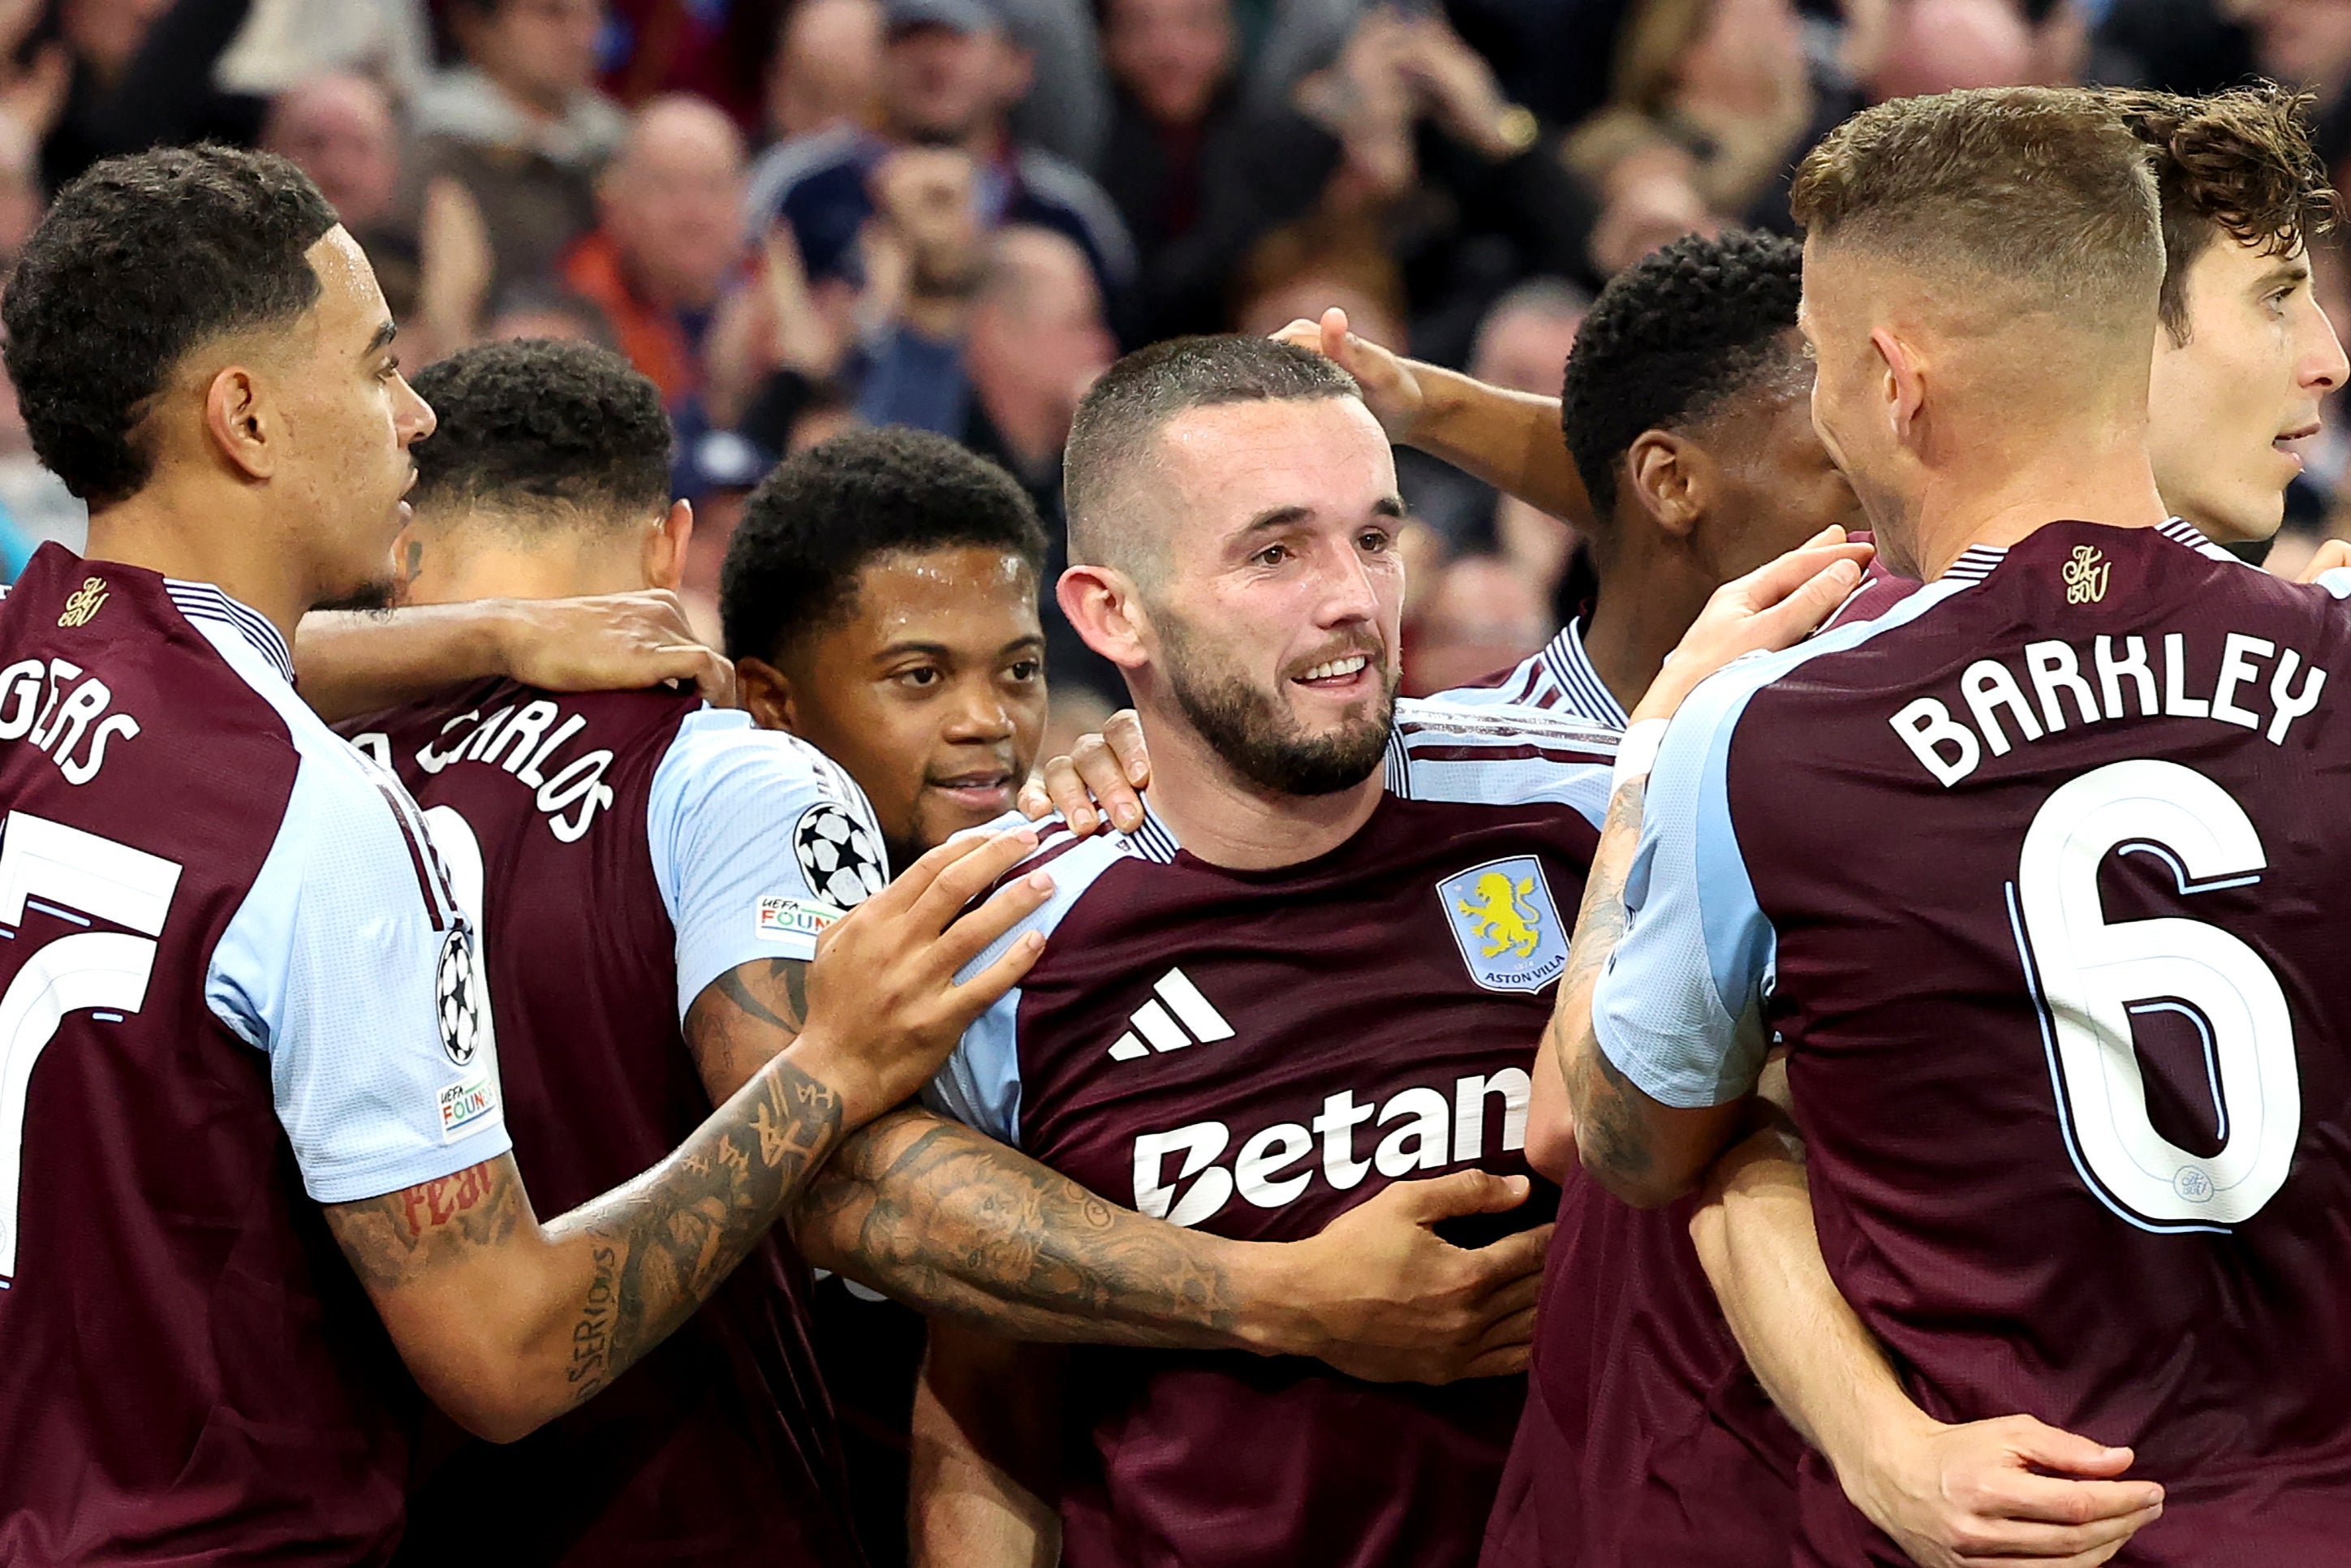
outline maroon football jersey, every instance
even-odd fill
[[[515,1157],[539,1213],[555,1215],[613,1188],[665,1157],[713,1112],[681,1031],[680,942],[671,915],[692,868],[670,866],[672,834],[649,819],[657,775],[695,764],[686,744],[713,739],[817,756],[787,737],[749,734],[744,715],[705,713],[698,696],[669,691],[560,695],[491,681],[342,727],[360,746],[394,768],[421,801],[463,899],[478,908]],[[456,1440],[444,1431],[415,1492],[403,1560],[416,1563],[852,1564],[859,1560],[839,1500],[845,1490],[831,1409],[815,1369],[805,1318],[810,1272],[778,1232],[760,1242],[701,1312],[589,1405],[511,1446]],[[780,868],[765,913],[751,891],[726,911],[750,940],[783,903],[799,920],[811,900]],[[758,792],[722,779],[692,810],[823,814],[826,806],[728,798]],[[790,814],[768,839],[782,867],[794,860]],[[812,929],[799,945],[772,947],[774,956],[806,956]]]
[[[1573,1327],[1537,1347],[1524,1412],[1489,1521],[1483,1562],[1499,1568],[1574,1563],[1583,1568],[1645,1568],[1656,1563],[1703,1562],[1710,1568],[1782,1568],[1794,1529],[1796,1470],[1805,1445],[1756,1382],[1720,1312],[1688,1234],[1691,1203],[1645,1212],[1624,1206],[1575,1168],[1564,1185],[1541,1312]],[[1534,656],[1471,687],[1438,694],[1436,703],[1484,708],[1506,702],[1581,717],[1614,731],[1624,727],[1625,712],[1593,667],[1575,621]]]
[[[1341,848],[1300,865],[1257,873],[1216,868],[1178,849],[1160,823],[1079,843],[1051,833],[1040,852],[1057,878],[1054,900],[1029,923],[1051,936],[1023,985],[971,1030],[934,1091],[947,1108],[1089,1187],[1158,1217],[1249,1241],[1303,1239],[1391,1182],[1471,1166],[1519,1175],[1533,1063],[1604,800],[1613,736],[1539,714],[1405,704],[1389,760],[1389,791],[1366,826]],[[1479,1380],[1440,1388],[1363,1384],[1304,1360],[1100,1350],[1081,1354],[1070,1381],[1086,1466],[1064,1497],[1065,1560],[1076,1566],[1455,1565],[1473,1559],[1523,1396],[1522,1378]],[[1540,1194],[1504,1222],[1514,1229],[1550,1217],[1552,1197]]]
[[[2326,784],[2351,768],[2351,734],[2335,674],[2351,663],[2351,625],[2332,591],[2282,583],[2204,546],[2183,524],[2137,531],[2061,522],[2005,551],[1979,549],[1878,617],[1725,673],[1686,704],[1653,773],[1626,934],[1593,1007],[1603,1050],[1655,1097],[1687,1106],[1740,1093],[1772,1038],[1787,1043],[1823,1254],[1838,1284],[1931,1415],[1962,1421],[2020,1412],[2138,1453],[2135,1472],[2165,1484],[2168,1510],[2118,1560],[2153,1565],[2351,1563],[2351,1328],[2339,1301],[2351,1265],[2351,1009],[2334,916],[2351,884],[2351,842]],[[1842,1564],[1901,1561],[1808,1467],[1801,1560]]]
[[[0,1559],[15,1564],[381,1562],[399,1532],[413,1395],[381,1325],[326,1230],[317,1202],[353,1201],[447,1175],[504,1152],[494,1077],[477,1059],[471,939],[430,862],[419,821],[393,781],[331,735],[295,697],[285,643],[268,621],[221,592],[45,545],[0,608]]]

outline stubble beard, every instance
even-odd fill
[[[1162,612],[1162,624],[1170,689],[1181,711],[1215,752],[1247,782],[1269,793],[1301,797],[1328,796],[1359,786],[1381,766],[1393,729],[1396,679],[1390,674],[1374,712],[1322,735],[1303,735],[1278,695],[1259,689],[1237,674],[1213,667],[1196,656],[1197,640]]]

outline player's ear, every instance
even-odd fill
[[[1715,476],[1713,465],[1706,452],[1677,434],[1652,429],[1635,438],[1625,459],[1625,479],[1642,508],[1662,531],[1677,538],[1686,538],[1694,531],[1708,498]]]
[[[1056,595],[1065,615],[1090,648],[1123,668],[1137,668],[1147,662],[1149,653],[1149,618],[1131,579],[1115,568],[1093,565],[1073,565],[1065,571],[1056,586]]]
[[[1914,445],[1925,395],[1925,363],[1917,348],[1883,327],[1874,329],[1869,340],[1881,365],[1880,398],[1891,434],[1905,448]]]
[[[643,575],[647,587],[675,591],[681,584],[695,520],[690,502],[681,498],[674,501],[663,517],[650,527],[643,540]]]
[[[245,366],[233,364],[217,371],[207,386],[204,410],[204,434],[226,462],[246,477],[264,480],[275,475],[279,455],[272,446],[276,422],[270,414],[258,376]]]
[[[799,727],[795,690],[789,677],[766,660],[746,656],[735,662],[739,703],[760,728],[797,733]]]

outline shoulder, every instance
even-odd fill
[[[882,831],[862,792],[848,773],[817,748],[789,734],[758,728],[743,711],[704,708],[684,718],[654,771],[647,797],[646,825],[657,878],[676,914],[676,899],[685,888],[724,883],[741,874],[760,875],[772,861],[797,861],[811,892],[836,908],[850,908],[886,884],[888,858]]]
[[[1613,727],[1562,713],[1506,705],[1470,706],[1437,700],[1406,698],[1397,703],[1395,733],[1390,747],[1388,788],[1407,800],[1507,806],[1548,802],[1569,806],[1596,824],[1604,817],[1618,734]]]
[[[1173,862],[1176,848],[1173,838],[1152,818],[1134,834],[1106,829],[1082,839],[1073,834],[1057,813],[1033,824],[1039,837],[1038,847],[994,884],[999,889],[1042,869],[1054,879],[1052,896],[967,967],[967,974],[979,972],[1020,936],[1032,930],[1049,936],[1061,927],[1115,873],[1150,873],[1147,868],[1166,866]],[[981,831],[1002,831],[1029,825],[1017,813],[1008,813]]]
[[[856,171],[864,160],[864,137],[852,127],[840,127],[787,140],[769,149],[758,159],[750,172],[747,204],[755,215],[763,223],[771,219],[776,209],[805,183],[826,174],[837,175]]]
[[[788,733],[758,728],[746,712],[704,707],[684,716],[668,743],[656,775],[655,789],[702,800],[778,788],[865,809],[863,793],[846,771],[810,743]]]
[[[1105,267],[1122,277],[1133,271],[1135,262],[1132,242],[1116,207],[1099,183],[1075,165],[1039,149],[1028,148],[1016,154],[1015,169],[1022,190],[1040,206],[1059,211],[1079,225],[1100,253]]]

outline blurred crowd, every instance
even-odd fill
[[[2085,81],[2205,91],[2258,73],[2307,89],[2329,166],[2351,172],[2351,0],[0,0],[0,267],[12,261],[52,192],[95,159],[162,142],[217,139],[277,150],[309,172],[374,259],[413,369],[485,336],[573,336],[617,347],[662,387],[680,434],[675,483],[703,518],[694,550],[706,596],[739,498],[778,458],[859,421],[941,431],[1003,463],[1057,520],[1060,455],[1081,390],[1122,350],[1178,332],[1264,330],[1342,305],[1363,338],[1518,389],[1553,393],[1585,302],[1610,274],[1677,235],[1742,225],[1787,230],[1786,174],[1818,134],[1865,102],[1965,86]],[[1408,678],[1416,688],[1522,657],[1577,607],[1573,529],[1407,453],[1400,475],[1416,521]],[[9,401],[0,418],[0,551],[9,570],[42,538],[78,542],[78,505],[33,462]],[[2337,423],[2317,439],[2289,509],[2289,530],[2351,532],[2333,496],[2351,459]],[[1080,722],[1119,691],[1066,627],[1049,627],[1059,717]],[[2321,298],[2341,322],[2342,267],[2320,255]]]

